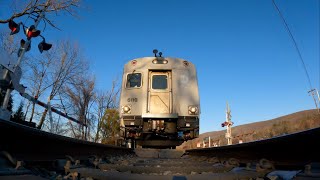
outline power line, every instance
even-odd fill
[[[309,83],[310,89],[314,89],[312,87],[312,85],[307,69],[303,58],[301,53],[295,40],[289,28],[287,23],[286,22],[286,21],[277,5],[276,6],[275,0],[272,0],[274,6],[283,22],[283,24],[284,24],[287,31],[290,37],[294,44],[296,50],[299,56],[300,60],[302,64],[306,75]]]

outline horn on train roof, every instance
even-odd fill
[[[156,49],[154,49],[153,52],[155,56],[156,58],[157,56],[158,50]]]

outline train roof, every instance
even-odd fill
[[[126,63],[125,65],[125,69],[171,69],[176,69],[195,68],[193,63],[187,60],[181,58],[167,57],[143,57],[139,58],[133,59]]]

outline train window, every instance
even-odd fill
[[[165,75],[153,75],[152,78],[152,89],[167,89],[167,76]]]
[[[141,87],[141,73],[132,73],[127,75],[127,80],[126,87],[129,88],[136,88]]]

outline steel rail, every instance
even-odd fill
[[[320,128],[315,128],[308,130],[304,131],[272,138],[268,139],[245,143],[225,146],[215,147],[210,148],[196,149],[186,150],[187,153],[191,155],[200,156],[230,158],[235,158],[239,159],[243,163],[252,162],[264,158],[269,160],[273,162],[275,166],[290,167],[302,167],[307,164],[313,162],[320,162],[320,143],[319,139],[320,135]]]
[[[90,156],[94,155],[103,157],[108,156],[119,156],[133,153],[132,149],[117,146],[107,145],[81,140],[54,134],[50,133],[26,126],[9,121],[3,120],[0,119],[0,151],[5,151],[9,153],[18,160],[29,161],[53,161],[57,159],[65,159],[67,155],[79,160],[86,159]]]

